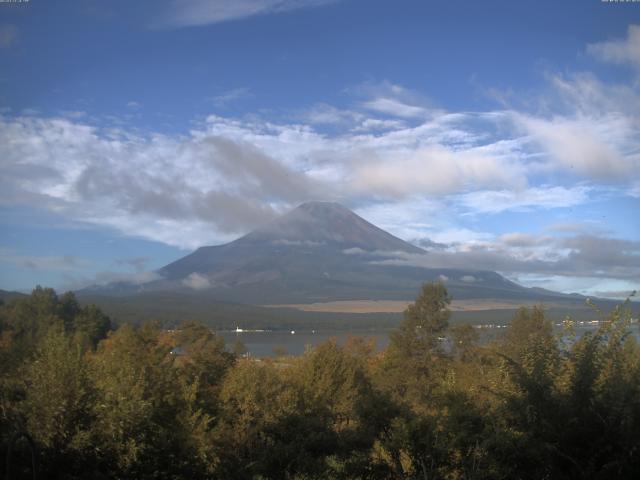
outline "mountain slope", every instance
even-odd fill
[[[0,302],[8,303],[16,299],[23,298],[24,298],[28,295],[18,292],[14,291],[8,291],[0,289]]]
[[[568,297],[557,293],[524,288],[494,272],[459,269],[425,268],[429,253],[396,237],[373,225],[339,204],[324,202],[309,202],[236,240],[224,245],[203,247],[157,271],[159,279],[142,285],[113,284],[105,288],[91,289],[92,293],[106,294],[163,291],[194,293],[218,300],[254,304],[289,304],[361,299],[392,300],[414,299],[422,282],[443,279],[455,299],[493,298],[550,301]]]
[[[213,269],[233,268],[245,266],[247,271],[254,271],[271,266],[273,269],[291,263],[291,253],[295,256],[310,254],[342,254],[343,250],[357,248],[367,251],[396,251],[423,255],[425,251],[404,241],[373,225],[337,203],[323,202],[310,202],[304,204],[275,220],[226,245],[200,248],[193,253],[162,268],[159,272],[166,279],[181,279],[194,272],[209,273]],[[270,262],[265,256],[276,255]],[[331,262],[330,258],[325,258],[323,263]]]

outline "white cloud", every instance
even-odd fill
[[[381,119],[369,118],[365,118],[360,125],[354,128],[354,131],[358,131],[365,132],[379,130],[399,130],[407,128],[406,124],[402,120]]]
[[[300,9],[320,6],[332,3],[339,0],[218,0],[214,1],[206,0],[172,0],[162,18],[156,22],[156,26],[174,28],[205,25],[240,19],[260,15],[285,12]]]
[[[114,227],[130,235],[136,235],[184,247],[198,246],[273,218],[285,205],[298,202],[317,191],[316,184],[303,173],[292,170],[247,144],[200,132],[184,139],[160,135],[140,136],[123,131],[105,130],[58,118],[48,119],[24,117],[0,122],[0,148],[3,170],[1,202],[5,204],[27,204],[56,211],[75,219]],[[278,199],[271,205],[269,199]]]
[[[427,112],[424,108],[418,106],[407,104],[395,99],[389,98],[376,98],[363,103],[363,106],[367,109],[381,113],[399,117],[409,118],[418,117],[425,117]]]
[[[353,184],[356,189],[366,192],[376,192],[394,197],[401,197],[417,194],[445,194],[463,191],[471,184],[476,189],[501,187],[508,188],[520,188],[526,185],[526,176],[521,166],[503,159],[478,153],[472,150],[462,151],[454,151],[441,145],[432,145],[412,152],[400,158],[391,158],[358,166],[355,172]]]
[[[589,195],[594,187],[580,186],[571,187],[553,186],[541,186],[539,187],[532,187],[520,190],[487,190],[467,193],[456,197],[455,201],[462,205],[467,212],[476,214],[499,213],[505,211],[525,211],[535,209],[547,209],[564,208],[583,204],[589,201]]]
[[[587,52],[604,61],[622,64],[630,64],[636,67],[640,68],[640,25],[629,25],[626,39],[601,42],[588,45]]]
[[[187,278],[185,278],[182,282],[186,287],[191,288],[195,290],[203,290],[207,289],[211,287],[211,283],[207,277],[196,272],[190,274]]]
[[[636,198],[640,198],[640,182],[638,182],[631,186],[631,188],[627,191],[628,195]]]
[[[65,275],[60,290],[77,290],[89,287],[104,286],[111,284],[125,284],[139,286],[158,280],[162,278],[158,273],[151,271],[122,272],[106,270],[90,275],[83,275],[73,274]]]
[[[275,123],[255,114],[233,119],[212,114],[184,134],[141,133],[134,129],[106,127],[93,118],[47,118],[37,113],[27,116],[0,116],[0,205],[25,205],[52,210],[76,220],[113,227],[127,235],[139,236],[186,248],[228,241],[308,199],[336,200],[355,207],[366,218],[404,239],[449,242],[487,241],[487,234],[465,228],[457,217],[505,212],[563,208],[584,204],[607,183],[621,195],[636,196],[640,169],[640,125],[634,105],[640,106],[640,96],[634,88],[605,85],[589,75],[548,76],[556,96],[558,111],[533,114],[529,111],[448,112],[434,107],[420,95],[393,83],[367,84],[355,90],[354,105],[341,108],[322,103],[297,113],[297,121]],[[245,93],[240,89],[222,94],[218,100],[224,103]],[[317,129],[317,124],[342,127],[330,134]],[[391,110],[379,107],[393,105],[399,118],[388,118]]]
[[[499,212],[505,209],[552,208],[587,202],[588,187],[528,187],[532,171],[527,154],[521,153],[522,141],[487,138],[477,133],[477,116],[445,114],[414,127],[394,129],[376,135],[355,133],[324,135],[305,124],[276,124],[258,119],[244,120],[212,116],[184,137],[156,134],[143,135],[120,129],[100,128],[68,119],[31,117],[0,118],[0,156],[3,166],[1,202],[29,204],[54,210],[75,219],[113,227],[123,232],[187,248],[227,240],[312,197],[348,202],[367,198],[366,204],[386,202],[386,220],[366,206],[360,212],[406,239],[424,238],[424,213],[447,218],[447,203],[475,213]],[[412,219],[397,217],[400,211],[412,211]],[[459,130],[454,138],[442,132]],[[502,122],[505,116],[494,115]]]
[[[580,118],[576,119],[556,118],[549,120],[522,115],[515,115],[516,121],[562,166],[564,170],[572,172],[583,177],[607,180],[619,180],[627,178],[631,174],[635,172],[640,164],[640,156],[634,153],[626,155],[618,149],[622,146],[611,141],[611,136],[630,130],[624,119],[613,113],[609,118],[591,119]],[[628,133],[640,133],[636,131]]]
[[[568,117],[575,117],[583,120],[590,119],[596,123],[603,124],[612,119],[619,120],[614,129],[609,129],[608,134],[617,133],[622,126],[624,134],[628,134],[628,127],[619,121],[622,117],[627,124],[637,127],[639,121],[637,113],[640,109],[640,96],[636,85],[621,83],[603,82],[591,73],[584,72],[569,74],[547,74],[547,78],[556,95],[548,100],[562,108],[558,111]],[[616,140],[624,137],[616,136]]]
[[[514,279],[520,283],[533,287],[539,287],[554,291],[563,291],[566,293],[578,293],[587,296],[624,300],[635,290],[640,290],[640,283],[636,281],[621,280],[617,279],[584,276],[578,277],[559,275],[529,274],[521,274]]]
[[[595,182],[626,183],[638,176],[637,172],[640,165],[640,102],[640,84],[632,82],[605,82],[588,72],[570,73],[549,73],[545,75],[550,88],[542,94],[517,96],[518,103],[508,111],[498,112],[503,120],[499,125],[517,143],[512,149],[523,159],[527,158],[529,173],[544,175],[557,181],[557,174]]]
[[[367,253],[366,251],[358,247],[352,247],[354,248],[345,249],[343,250],[343,254],[350,255],[363,255]]]
[[[474,240],[452,243],[445,249],[432,250],[426,254],[408,254],[400,252],[388,252],[370,263],[391,266],[411,266],[431,268],[453,268],[497,271],[528,286],[544,286],[542,279],[554,279],[559,281],[544,287],[569,293],[576,290],[571,285],[589,285],[602,291],[614,285],[635,285],[640,277],[640,242],[595,235],[578,235],[567,237],[552,237],[516,232],[497,238],[488,237],[482,241]],[[476,275],[466,275],[458,279],[463,282],[474,282],[480,278]],[[566,278],[568,283],[561,285],[561,278]]]
[[[479,231],[458,227],[449,227],[447,228],[441,228],[429,233],[429,238],[437,243],[453,245],[458,245],[460,249],[471,248],[479,243],[481,244],[493,238],[493,234],[486,232]]]
[[[433,116],[443,114],[442,110],[433,108],[428,100],[418,93],[405,88],[399,85],[386,81],[378,84],[368,83],[360,85],[355,92],[367,98],[362,102],[360,106],[365,109],[376,113],[386,115],[408,119],[425,119]]]

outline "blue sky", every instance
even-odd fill
[[[28,290],[38,283],[64,289],[117,279],[145,282],[150,272],[199,246],[229,241],[305,200],[337,200],[390,232],[430,249],[429,264],[494,269],[526,285],[616,297],[640,285],[640,4],[585,0],[572,2],[308,0],[31,1],[19,4],[0,4],[0,278],[0,288]]]

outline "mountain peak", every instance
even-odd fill
[[[325,211],[344,211],[352,213],[349,209],[341,204],[336,202],[324,201],[309,201],[299,205],[295,210],[299,209],[310,212]]]
[[[291,221],[300,221],[302,220],[315,223],[327,223],[327,227],[334,228],[338,226],[335,222],[347,219],[349,218],[353,220],[362,218],[348,208],[336,202],[320,201],[312,201],[303,203],[283,216],[283,219],[287,218]]]
[[[301,204],[284,216],[297,217],[307,216],[317,222],[328,221],[334,220],[338,218],[350,218],[359,217],[352,211],[348,208],[336,202],[322,201],[310,201]]]
[[[321,201],[311,201],[300,205],[286,214],[242,237],[239,241],[257,243],[274,242],[287,243],[291,245],[296,242],[308,245],[314,244],[318,245],[325,244],[337,245],[341,248],[359,248],[369,251],[377,250],[392,251],[401,251],[413,253],[424,253],[424,251],[388,233],[365,220],[346,207],[338,203]]]

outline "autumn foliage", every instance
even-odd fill
[[[519,309],[503,335],[480,343],[477,328],[449,325],[449,297],[443,284],[426,284],[416,302],[407,309],[404,322],[392,333],[389,348],[380,352],[363,339],[353,339],[343,346],[328,341],[299,357],[252,359],[233,352],[216,333],[198,324],[186,323],[173,332],[153,323],[116,328],[96,306],[80,307],[72,294],[57,295],[53,290],[38,288],[30,296],[0,307],[0,447],[6,465],[1,474],[7,478],[32,478],[35,466],[38,478],[61,479],[512,479],[638,478],[640,470],[640,348],[632,332],[631,315],[624,305],[602,318],[599,328],[578,336],[568,320],[562,333],[554,331],[542,308]]]

